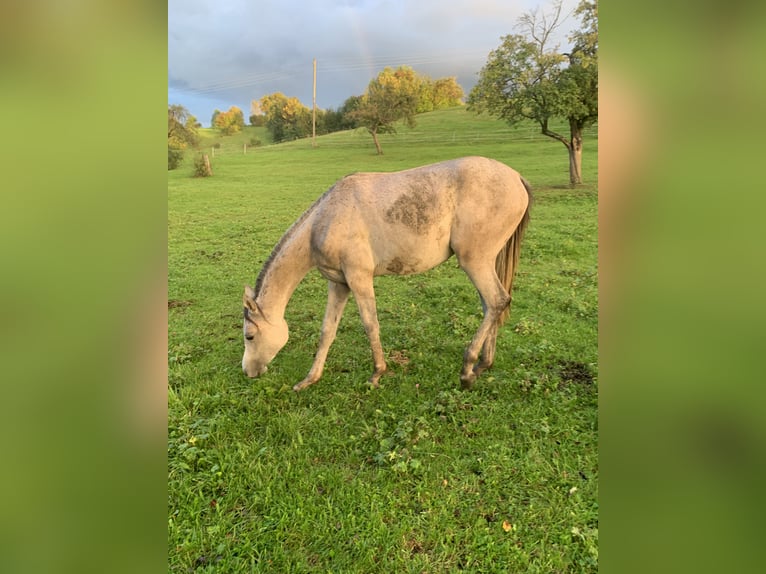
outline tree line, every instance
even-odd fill
[[[383,130],[393,130],[393,123],[404,118],[412,118],[417,114],[463,104],[464,92],[454,76],[433,80],[429,77],[418,73],[408,66],[401,66],[396,69],[387,67],[370,83],[365,94],[350,97],[337,109],[317,110],[315,127],[312,110],[305,106],[296,97],[288,97],[281,93],[267,95],[251,103],[250,124],[256,126],[266,126],[274,142],[282,142],[310,136],[315,131],[319,135],[361,127],[371,128],[378,152],[382,153],[375,135]],[[380,116],[375,120],[371,118],[376,114]]]
[[[467,99],[468,109],[477,113],[488,113],[513,125],[523,120],[531,120],[538,124],[543,134],[563,144],[569,155],[570,184],[582,183],[581,167],[583,130],[598,120],[598,15],[597,0],[581,0],[574,13],[580,20],[580,27],[568,37],[572,45],[569,53],[561,53],[558,46],[551,44],[551,37],[563,21],[561,0],[554,0],[548,13],[535,10],[522,15],[517,24],[519,33],[503,36],[501,45],[491,53]],[[370,82],[364,94],[350,97],[338,109],[316,110],[316,135],[363,127],[371,135],[378,154],[383,154],[378,135],[393,132],[400,121],[414,128],[417,114],[463,104],[464,92],[454,76],[433,80],[407,66],[401,66],[395,69],[387,67]],[[276,143],[310,136],[314,129],[312,111],[297,99],[278,92],[252,101],[249,119],[252,126],[265,126]],[[172,170],[171,159],[177,164],[185,148],[195,144],[199,123],[181,105],[168,107],[168,168]],[[225,135],[236,133],[245,125],[244,113],[235,105],[227,111],[214,110],[211,125]],[[565,118],[569,125],[569,135],[558,133],[549,128],[552,118]]]

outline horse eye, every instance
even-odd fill
[[[247,335],[245,336],[246,340],[250,341],[253,340],[254,336],[252,335]]]

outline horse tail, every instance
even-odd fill
[[[523,177],[519,177],[526,191],[528,198],[528,203],[521,220],[513,233],[497,256],[495,266],[497,275],[508,294],[512,297],[512,290],[514,277],[520,256],[521,242],[530,218],[529,212],[532,201],[531,189],[529,184]],[[502,326],[506,321],[510,315],[511,300],[509,298],[509,304],[503,311],[498,319],[498,326]]]

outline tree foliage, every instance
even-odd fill
[[[401,66],[395,70],[389,67],[385,68],[377,77],[370,82],[358,108],[350,113],[350,117],[360,126],[364,126],[372,136],[378,155],[383,153],[378,138],[378,134],[385,133],[395,133],[395,122],[404,121],[409,127],[414,127],[419,98],[420,84],[418,77],[412,69],[406,66]]]
[[[487,112],[512,124],[528,118],[539,124],[542,133],[562,143],[568,150],[570,162],[570,183],[574,185],[582,182],[581,170],[582,130],[596,121],[598,116],[597,27],[597,4],[595,0],[582,0],[574,13],[581,17],[582,27],[569,38],[575,44],[569,54],[559,52],[558,46],[551,46],[552,33],[561,25],[561,1],[557,0],[549,14],[536,11],[521,16],[518,27],[523,33],[504,36],[498,49],[491,52],[468,99],[469,108],[478,112]],[[570,132],[569,137],[555,132],[549,126],[552,118],[564,118],[569,122]]]
[[[433,104],[433,109],[436,110],[462,105],[465,96],[463,88],[459,84],[456,77],[444,77],[433,82],[432,94]]]
[[[288,141],[308,136],[311,132],[312,126],[312,115],[310,110],[300,102],[298,98],[288,97],[278,92],[261,97],[258,103],[258,107],[265,118],[264,124],[271,134],[274,142]]]
[[[569,38],[573,45],[569,58],[569,65],[562,73],[561,82],[565,93],[570,97],[566,107],[569,117],[584,126],[596,122],[598,115],[598,14],[596,1],[582,0],[574,14],[581,18],[582,27],[574,32]]]
[[[370,83],[371,87],[364,95],[348,97],[339,109],[316,110],[316,134],[320,135],[370,125],[376,134],[394,130],[393,122],[403,119],[407,121],[404,116],[462,104],[463,91],[454,77],[432,81],[429,77],[417,74],[413,69],[404,66],[395,70],[388,68]],[[288,141],[310,136],[312,132],[312,111],[295,98],[276,92],[251,102],[250,124],[254,126],[265,126],[271,134],[274,142]],[[409,108],[414,100],[419,104],[413,114]],[[398,116],[393,121],[389,121],[392,116]]]
[[[240,131],[245,126],[244,116],[242,110],[236,106],[232,106],[228,111],[222,112],[215,110],[212,120],[212,125],[224,135],[231,135]]]
[[[198,142],[198,130],[200,126],[195,117],[188,112],[182,105],[174,104],[168,106],[168,169],[173,169],[177,168],[183,157],[183,150],[190,146],[196,146]]]
[[[265,126],[265,115],[259,100],[251,100],[249,121],[252,126]]]
[[[418,104],[417,113],[424,113],[456,106],[462,105],[464,96],[463,88],[458,83],[456,77],[447,77],[433,80],[426,75],[419,75],[418,78],[420,80],[418,98]]]

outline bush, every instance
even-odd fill
[[[172,170],[178,168],[183,158],[183,151],[179,149],[168,148],[168,170]]]
[[[194,177],[207,177],[212,175],[212,169],[211,169],[208,157],[206,154],[201,154],[197,156],[194,162]]]
[[[250,140],[249,145],[252,147],[257,147],[262,145],[262,143],[260,139],[256,137],[252,137]]]

